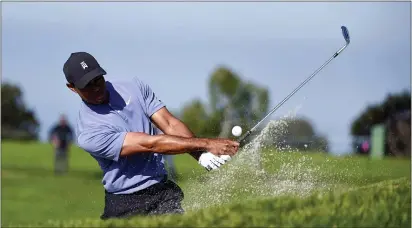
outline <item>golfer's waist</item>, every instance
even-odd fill
[[[144,180],[140,179],[131,179],[121,184],[115,183],[117,184],[105,184],[105,192],[111,194],[130,194],[142,191],[154,185],[159,183],[166,182],[167,180],[167,175],[165,174],[163,175],[148,177]]]

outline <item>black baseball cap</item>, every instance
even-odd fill
[[[76,52],[71,54],[67,61],[65,63],[63,69],[67,82],[74,84],[75,87],[81,89],[85,87],[90,81],[99,76],[106,75],[106,71],[102,68],[94,57],[90,54],[86,52]]]

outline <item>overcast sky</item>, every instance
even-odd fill
[[[18,3],[2,2],[2,80],[17,83],[23,88],[25,101],[36,113],[41,123],[41,136],[44,140],[47,132],[61,112],[69,116],[70,123],[75,124],[78,109],[80,102],[79,98],[65,87],[65,80],[62,70],[63,64],[72,52],[86,51],[94,55],[108,73],[106,80],[124,80],[137,76],[149,84],[170,109],[178,109],[195,97],[207,101],[208,92],[206,83],[210,74],[216,66],[222,64],[230,67],[244,79],[266,86],[270,91],[271,107],[280,101],[345,43],[339,26],[347,25],[353,41],[348,48],[281,108],[272,118],[278,118],[300,107],[296,114],[309,118],[319,133],[328,135],[334,153],[342,153],[350,150],[350,123],[370,104],[381,101],[389,94],[410,88],[410,22],[410,3],[350,2],[328,3],[324,2],[310,3],[296,2],[264,3],[196,3],[184,2],[178,3],[142,2],[116,3],[54,2]]]

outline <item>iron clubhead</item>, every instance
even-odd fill
[[[342,32],[342,33],[347,44],[351,43],[350,42],[350,38],[348,29],[344,26],[341,26]]]

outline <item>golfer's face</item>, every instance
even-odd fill
[[[81,89],[77,89],[81,97],[89,103],[94,104],[100,104],[105,102],[107,97],[107,95],[104,77],[102,76],[98,76],[88,83],[85,88]]]

